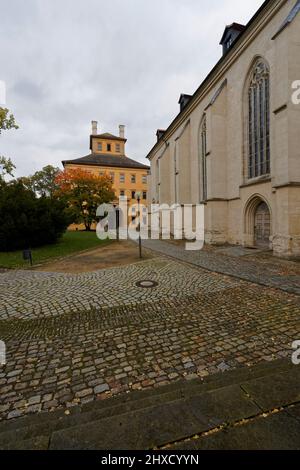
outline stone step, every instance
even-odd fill
[[[84,406],[71,408],[70,415],[66,416],[63,410],[51,413],[43,413],[0,423],[0,448],[6,448],[13,442],[20,444],[26,441],[30,444],[35,446],[39,436],[52,436],[51,441],[52,448],[59,448],[62,444],[68,448],[76,448],[80,439],[84,443],[84,436],[86,432],[90,443],[82,444],[92,448],[102,442],[104,446],[108,446],[108,442],[101,440],[97,429],[112,429],[115,425],[117,430],[129,432],[130,422],[132,422],[140,434],[144,434],[144,430],[141,424],[144,420],[148,423],[157,423],[165,416],[164,409],[168,409],[170,419],[173,415],[173,408],[185,416],[187,434],[198,432],[202,429],[200,421],[191,416],[196,413],[191,411],[199,399],[202,404],[211,401],[213,396],[223,396],[229,404],[231,397],[231,393],[227,396],[230,389],[243,406],[248,399],[247,395],[251,395],[245,390],[241,390],[238,384],[242,382],[251,388],[253,381],[258,381],[268,375],[282,375],[283,371],[286,375],[292,369],[285,359],[247,369],[243,368],[209,377],[204,381],[199,380],[179,382],[167,386],[145,391],[136,392],[103,401],[96,401]],[[176,439],[177,433],[184,431],[184,423],[180,422],[179,427],[175,425],[176,420],[174,415],[174,423],[168,425],[175,431],[170,434],[166,434],[166,438],[172,438]],[[250,415],[259,412],[260,408],[250,400],[252,406],[248,404]],[[237,415],[233,416],[218,414],[217,423],[225,419],[238,419]],[[151,435],[145,434],[145,441],[140,442],[144,445],[152,445]],[[216,423],[213,419],[211,425],[207,420],[211,415],[207,414],[206,425],[215,427]],[[97,436],[95,441],[90,440],[91,432],[87,429],[93,429],[93,435]],[[290,374],[294,375],[294,368]],[[231,405],[235,410],[235,403]],[[130,438],[134,438],[131,431]],[[156,422],[153,416],[157,417]],[[128,442],[128,446],[133,445]]]
[[[183,450],[188,451],[211,450],[300,450],[300,420],[295,419],[288,411],[282,411],[275,414],[271,414],[245,423],[241,426],[234,426],[225,430],[208,435],[174,444],[169,450],[174,450],[178,451]]]
[[[159,399],[165,397],[165,400],[177,399],[200,391],[207,391],[216,388],[221,388],[227,385],[234,384],[239,382],[261,377],[274,371],[278,372],[292,367],[287,359],[282,359],[271,362],[259,364],[253,367],[243,367],[223,373],[211,375],[203,379],[194,379],[190,381],[178,381],[162,387],[152,388],[141,391],[133,391],[128,394],[123,394],[104,401],[94,401],[88,404],[81,406],[77,406],[69,409],[71,416],[86,413],[94,410],[103,409],[125,405],[138,401],[143,405],[143,400],[146,400],[145,406],[149,406],[148,399],[153,400]],[[71,417],[67,418],[63,410],[58,410],[53,412],[44,412],[37,414],[33,414],[25,417],[8,420],[4,420],[0,422],[0,435],[4,432],[30,426],[36,424],[44,424],[42,422],[57,421],[64,417],[66,424]]]
[[[242,391],[238,385],[234,385],[217,390],[159,405],[106,418],[59,431],[55,431],[52,435],[49,449],[126,449],[130,450],[149,449],[169,443],[216,427],[228,421],[241,419],[245,416],[255,416],[260,410]],[[227,405],[223,406],[225,401]]]
[[[121,415],[113,415],[109,418],[105,418],[86,424],[81,423],[74,427],[54,432],[51,437],[50,449],[127,449],[131,450],[150,449],[168,445],[177,441],[186,439],[222,426],[232,426],[236,423],[252,418],[256,418],[273,413],[275,408],[286,406],[287,411],[290,406],[300,402],[300,368],[295,367],[269,371],[269,374],[250,379],[246,378],[238,383],[196,392],[177,400],[150,407],[133,410]],[[290,416],[291,428],[298,430],[300,436],[300,424],[295,418]],[[283,425],[287,428],[286,419],[282,419]]]

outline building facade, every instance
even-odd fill
[[[66,160],[62,162],[64,168],[81,168],[91,173],[99,175],[107,175],[112,179],[115,195],[115,199],[114,203],[118,204],[120,197],[126,197],[128,202],[129,207],[137,204],[137,195],[139,195],[141,203],[147,206],[148,190],[148,175],[150,167],[127,157],[125,153],[125,147],[127,140],[125,137],[125,126],[119,125],[119,137],[108,133],[98,134],[98,121],[92,121],[92,133],[90,136],[90,154],[80,158],[72,160]],[[134,213],[131,218],[135,218]]]
[[[224,55],[193,95],[180,95],[180,113],[166,130],[157,130],[157,142],[147,156],[151,163],[150,192],[149,199],[155,203],[180,204],[205,204],[205,235],[207,243],[216,244],[230,243],[251,247],[259,246],[271,248],[275,255],[291,258],[300,258],[300,105],[293,98],[295,82],[300,79],[300,0],[267,0],[246,26],[234,23],[226,28],[221,41]]]

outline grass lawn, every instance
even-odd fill
[[[108,240],[102,241],[98,239],[95,232],[79,232],[66,232],[58,243],[54,245],[48,245],[33,249],[32,250],[33,264],[39,264],[57,258],[63,257],[81,251],[106,245],[111,242]],[[13,252],[0,252],[0,267],[5,268],[18,268],[29,267],[29,262],[23,260],[23,251],[15,251]]]

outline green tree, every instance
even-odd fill
[[[57,176],[60,172],[60,169],[51,165],[46,165],[42,170],[38,171],[33,175],[30,178],[32,182],[32,187],[37,194],[43,196],[48,196],[52,198],[55,192],[58,188],[56,181]]]
[[[32,177],[30,176],[24,176],[17,178],[17,180],[16,181],[20,183],[28,190],[35,192],[34,183],[33,185]]]
[[[40,246],[55,243],[65,231],[71,221],[67,212],[64,201],[45,197],[38,197],[33,191],[26,189],[20,181],[12,181],[8,183],[3,181],[0,187],[0,251],[8,251]]]
[[[0,107],[0,136],[3,130],[18,129],[18,125],[16,124],[14,116],[10,113],[8,109]],[[4,176],[7,175],[13,176],[13,172],[16,167],[15,166],[10,158],[5,158],[4,156],[0,156],[0,181],[4,180]]]
[[[16,123],[13,114],[11,114],[7,108],[4,108],[0,107],[0,134],[1,134],[3,130],[18,129],[19,127]]]
[[[5,178],[4,177],[5,175],[9,175],[13,177],[14,175],[13,173],[16,168],[11,159],[10,158],[6,158],[2,156],[0,156],[0,180]]]

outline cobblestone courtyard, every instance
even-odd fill
[[[0,370],[0,419],[17,417],[29,413],[70,407],[99,399],[104,399],[123,392],[160,386],[181,379],[187,380],[290,355],[292,342],[300,338],[300,304],[298,296],[290,292],[256,284],[238,278],[208,271],[158,254],[155,258],[128,266],[75,275],[27,271],[0,272],[0,339],[7,343],[7,365]],[[137,281],[155,280],[159,285],[152,289],[144,289],[136,286]]]

